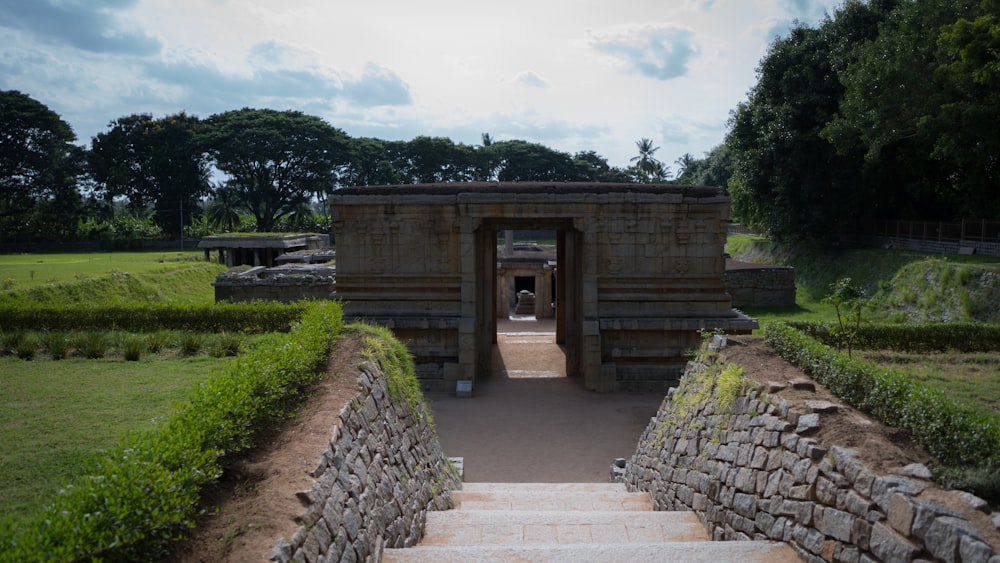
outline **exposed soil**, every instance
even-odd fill
[[[179,543],[167,561],[182,563],[212,563],[268,561],[278,538],[292,536],[299,526],[295,519],[306,510],[294,493],[311,489],[314,479],[309,475],[316,467],[331,438],[332,428],[339,423],[339,413],[358,393],[360,340],[346,334],[334,349],[327,369],[328,377],[316,383],[310,391],[310,396],[296,416],[260,440],[260,446],[249,453],[245,460],[226,470],[217,487],[208,492],[203,503],[205,514],[198,519],[196,528],[185,541]]]
[[[309,475],[326,446],[340,410],[357,392],[358,341],[348,335],[337,346],[328,369],[330,376],[317,384],[298,415],[262,441],[262,445],[235,468],[226,472],[220,485],[205,498],[206,514],[200,518],[189,540],[180,543],[168,560],[186,563],[268,561],[277,538],[291,536],[298,527],[296,519],[304,510],[294,493],[310,488],[313,480]],[[858,457],[876,471],[894,473],[911,463],[923,463],[932,469],[937,463],[924,449],[910,442],[907,432],[891,428],[871,420],[855,409],[844,405],[819,384],[814,391],[795,389],[791,386],[777,392],[777,396],[788,401],[793,411],[806,412],[804,400],[825,400],[839,405],[837,412],[821,414],[822,424],[814,437],[826,446],[837,445],[853,449]],[[723,360],[744,366],[746,375],[765,386],[772,382],[784,383],[809,377],[779,357],[756,336],[729,336],[729,345],[722,352]],[[920,496],[935,499],[962,511],[979,529],[981,536],[1000,553],[1000,534],[986,515],[974,510],[951,493],[932,486]],[[520,438],[530,442],[533,436],[525,434]]]

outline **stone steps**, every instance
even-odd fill
[[[785,544],[768,542],[711,542],[704,527],[693,512],[654,512],[648,494],[627,492],[622,484],[581,483],[577,484],[526,483],[465,483],[461,491],[452,492],[456,510],[428,513],[424,538],[417,547],[385,550],[381,558],[383,562],[556,561],[655,561],[676,560],[718,563],[722,561],[761,562],[800,561],[794,552]]]

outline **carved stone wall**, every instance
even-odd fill
[[[585,388],[600,391],[637,387],[668,387],[676,383],[685,365],[685,353],[699,344],[698,329],[721,329],[734,333],[751,330],[757,322],[734,310],[725,286],[723,252],[729,208],[729,195],[717,188],[623,184],[478,183],[345,188],[331,194],[330,203],[337,248],[337,297],[345,301],[345,315],[390,326],[415,356],[425,389],[452,390],[458,380],[475,380],[487,373],[496,338],[497,304],[497,233],[505,229],[549,229],[558,232],[556,290],[557,341],[565,345],[568,375],[582,378]]]

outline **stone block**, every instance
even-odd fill
[[[910,497],[904,494],[896,493],[891,496],[887,513],[887,519],[888,525],[901,534],[908,537],[912,532],[912,528],[916,513],[916,502]]]
[[[850,542],[851,534],[856,517],[846,512],[827,507],[818,507],[814,514],[816,528],[825,535],[843,542]]]
[[[884,561],[911,561],[920,553],[920,548],[882,523],[876,523],[872,528],[870,540],[870,549],[875,556]]]

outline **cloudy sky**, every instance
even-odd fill
[[[616,166],[627,166],[639,138],[646,137],[662,148],[655,155],[669,164],[686,152],[699,157],[723,140],[728,115],[755,82],[755,68],[774,37],[784,34],[795,19],[813,25],[843,0],[290,0],[0,0],[0,90],[18,90],[49,106],[72,125],[82,144],[108,128],[109,121],[138,112],[160,117],[183,110],[201,117],[240,107],[292,109],[319,116],[352,136],[406,141],[418,135],[444,136],[465,144],[478,144],[484,131],[497,140],[523,139],[568,152],[595,150]]]

